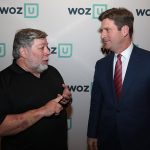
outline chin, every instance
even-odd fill
[[[48,65],[44,64],[45,65],[41,64],[40,64],[37,69],[37,71],[41,73],[42,72],[48,69]]]
[[[110,47],[106,46],[105,46],[102,48],[109,50],[110,50]]]
[[[106,49],[110,49],[110,46],[107,44],[103,44],[103,48]]]

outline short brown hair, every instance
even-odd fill
[[[113,20],[116,25],[118,28],[118,30],[122,30],[120,29],[125,25],[127,25],[129,28],[129,34],[132,39],[133,32],[133,28],[134,18],[133,13],[125,8],[113,8],[106,10],[107,11],[101,13],[98,19],[100,20],[98,21],[102,21],[107,18]]]

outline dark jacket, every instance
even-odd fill
[[[101,143],[101,150],[115,150],[114,139],[118,139],[122,148],[121,150],[150,150],[150,52],[134,46],[133,50],[131,54],[128,66],[126,72],[123,84],[119,105],[117,102],[114,88],[113,75],[113,62],[114,54],[112,53],[107,56],[101,60],[97,61],[95,69],[94,81],[92,91],[90,112],[88,128],[88,137],[94,138],[98,138],[98,143]]]

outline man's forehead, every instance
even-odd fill
[[[33,44],[36,45],[45,45],[46,44],[47,46],[48,43],[46,38],[41,38],[39,39],[34,39]]]

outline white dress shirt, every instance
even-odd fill
[[[121,53],[122,57],[121,56],[122,66],[122,83],[123,83],[127,68],[131,53],[133,49],[133,43],[131,43],[130,46]],[[114,55],[113,70],[113,76],[114,78],[115,64],[116,66],[117,56],[118,54],[116,54]]]

